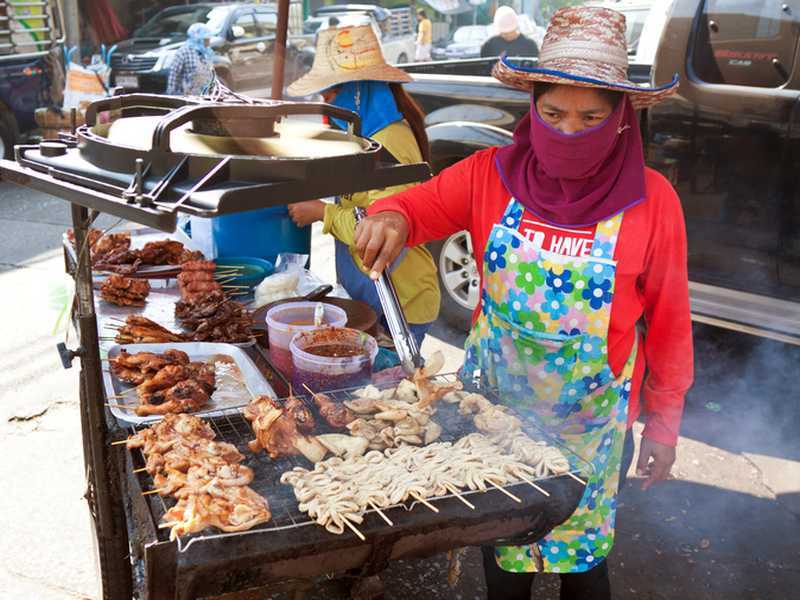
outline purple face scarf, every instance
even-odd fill
[[[643,201],[645,197],[644,161],[641,136],[634,109],[626,95],[608,118],[600,125],[572,135],[563,134],[545,123],[540,117],[532,99],[530,112],[521,120],[515,130],[512,144],[497,150],[496,164],[503,183],[518,201],[540,218],[549,223],[562,226],[588,226],[593,225]]]

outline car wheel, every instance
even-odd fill
[[[15,141],[13,131],[8,122],[0,116],[0,158],[9,159],[13,157],[13,148]]]
[[[404,64],[408,62],[408,58],[406,54],[405,53],[401,53],[398,57],[396,64]]]
[[[480,297],[480,279],[473,254],[471,240],[468,232],[462,231],[428,245],[437,266],[442,294],[441,315],[448,324],[461,330],[468,331],[471,325],[472,315]]]

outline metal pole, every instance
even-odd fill
[[[64,29],[65,38],[67,47],[80,46],[81,35],[80,32],[80,13],[78,0],[63,0],[64,23],[62,25]],[[81,58],[77,55],[76,59]]]
[[[288,25],[290,0],[278,0],[277,26],[274,51],[274,59],[271,97],[278,100],[283,98],[286,49],[288,30]]]
[[[130,598],[132,593],[132,577],[127,530],[125,522],[120,478],[108,433],[108,426],[105,416],[98,333],[94,304],[90,255],[86,242],[90,222],[88,208],[72,204],[71,209],[78,259],[75,269],[76,319],[80,345],[76,353],[81,359],[80,385],[80,409],[87,485],[86,498],[89,504],[97,549],[104,598]]]

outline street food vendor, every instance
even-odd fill
[[[368,25],[323,30],[319,35],[314,64],[307,74],[289,86],[288,91],[293,97],[321,93],[325,102],[357,113],[361,120],[361,134],[380,142],[387,154],[385,159],[404,164],[429,162],[430,154],[422,111],[402,87],[402,83],[411,81],[409,74],[386,63],[372,27]],[[323,220],[323,232],[332,234],[336,238],[335,249],[337,277],[352,298],[366,302],[375,310],[387,328],[375,284],[361,269],[361,262],[352,248],[356,224],[353,207],[367,207],[379,198],[397,193],[409,187],[402,185],[337,198],[336,204],[314,200],[289,205],[289,213],[296,224],[301,227]],[[391,276],[412,333],[420,345],[427,331],[438,316],[440,295],[435,264],[430,253],[423,244],[408,248],[390,267]],[[347,127],[345,123],[333,121],[335,126]]]
[[[693,379],[693,353],[688,291],[686,233],[680,201],[667,179],[646,167],[636,109],[650,107],[676,91],[677,80],[658,87],[640,87],[628,81],[624,15],[605,8],[579,7],[557,10],[548,28],[537,68],[521,68],[502,58],[493,73],[503,83],[531,92],[531,111],[518,123],[511,145],[477,152],[423,184],[371,205],[369,218],[358,226],[355,245],[374,278],[406,247],[469,230],[482,276],[482,294],[466,344],[465,372],[479,371],[509,405],[532,412],[594,467],[579,507],[568,520],[533,545],[483,549],[489,599],[529,599],[534,571],[561,573],[562,598],[610,598],[606,558],[613,545],[617,492],[633,456],[632,424],[643,412],[647,416],[636,467],[645,488],[667,477],[673,464],[684,397]]]

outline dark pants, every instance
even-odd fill
[[[503,570],[497,565],[493,546],[482,546],[484,572],[489,600],[531,600],[531,586],[537,573],[514,573]],[[560,574],[561,585],[560,600],[610,600],[611,596],[607,562],[604,560],[588,571],[579,573]],[[634,446],[632,431],[629,429],[626,434],[621,462],[620,489],[624,486],[627,472],[633,460]]]

